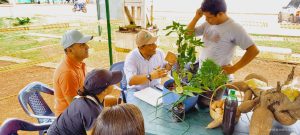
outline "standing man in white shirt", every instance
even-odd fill
[[[213,60],[219,65],[223,67],[224,72],[228,74],[232,74],[246,65],[254,59],[258,55],[259,51],[255,44],[247,33],[243,28],[243,27],[232,20],[226,13],[227,8],[226,5],[225,0],[204,0],[201,6],[201,8],[196,11],[196,14],[193,19],[189,24],[187,28],[196,34],[194,36],[199,36],[203,35],[204,49],[200,52],[199,63],[201,68],[202,61],[208,58]],[[239,61],[234,64],[232,62],[233,57],[236,45],[242,49],[247,51],[246,52]],[[195,26],[198,21],[203,15],[206,17],[206,22],[205,22],[199,26],[195,27]]]
[[[124,66],[124,70],[128,84],[131,88],[138,90],[140,90],[147,87],[154,87],[160,84],[161,82],[161,78],[166,76],[168,74],[167,73],[176,62],[177,59],[175,58],[174,57],[172,61],[167,62],[164,60],[165,56],[165,54],[159,49],[157,49],[157,44],[154,42],[156,42],[158,37],[157,36],[153,36],[150,32],[145,30],[142,30],[137,34],[136,41],[137,48],[133,50],[127,55]]]

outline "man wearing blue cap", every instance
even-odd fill
[[[55,105],[54,107],[55,111],[55,115],[57,116],[65,110],[70,104],[73,99],[73,97],[77,95],[77,90],[81,87],[83,86],[83,82],[85,77],[85,63],[83,63],[83,60],[88,57],[88,51],[89,47],[86,43],[92,39],[94,37],[90,36],[86,36],[77,30],[70,30],[65,33],[62,38],[61,43],[65,52],[65,56],[58,67],[56,69],[54,73],[54,85]]]
[[[82,135],[86,134],[86,131],[90,130],[96,120],[98,116],[101,112],[103,107],[103,101],[105,96],[110,94],[114,88],[113,89],[113,85],[121,81],[122,77],[122,71],[110,71],[102,69],[94,69],[88,73],[84,82],[84,86],[78,91],[78,96],[75,97],[74,100],[61,115],[59,115],[55,121],[51,125],[47,132],[48,135]]]

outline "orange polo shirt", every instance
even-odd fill
[[[73,60],[67,56],[65,56],[65,57],[61,62],[59,66],[56,69],[54,73],[54,87],[55,93],[54,91],[55,99],[55,105],[54,107],[55,111],[55,115],[57,116],[63,112],[69,105],[66,100],[65,97],[75,97],[77,94],[77,90],[82,87],[84,82],[85,76],[85,63],[81,62],[78,62]]]

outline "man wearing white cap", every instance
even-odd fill
[[[171,62],[167,63],[164,59],[165,58],[165,54],[161,50],[157,49],[157,46],[155,42],[156,42],[158,37],[154,36],[149,32],[145,30],[142,30],[137,34],[136,41],[137,48],[133,50],[127,55],[124,66],[124,70],[128,84],[131,88],[138,90],[140,90],[147,87],[154,87],[160,84],[161,78],[166,76],[168,71],[175,64],[176,60],[176,57],[173,62]]]
[[[55,115],[57,116],[60,114],[69,106],[73,99],[77,94],[77,90],[83,86],[83,84],[85,77],[85,63],[83,63],[83,60],[88,57],[88,51],[89,47],[86,43],[92,39],[94,37],[90,36],[86,36],[77,30],[70,30],[66,32],[65,33],[62,38],[61,43],[65,52],[65,56],[58,67],[56,69],[54,73],[54,85],[55,105],[54,107],[55,111]]]

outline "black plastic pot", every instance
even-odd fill
[[[181,103],[176,106],[172,107],[171,112],[172,110],[172,117],[175,122],[182,122],[183,121],[185,117],[185,113],[184,104]]]
[[[209,91],[205,92],[198,96],[197,105],[200,108],[205,108],[209,107],[210,103],[210,100],[212,96],[213,92],[214,91]],[[215,95],[214,94],[213,100],[217,100],[221,99],[225,91],[225,89],[221,89],[223,90],[218,90]]]

